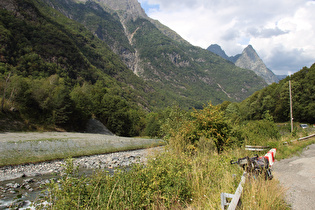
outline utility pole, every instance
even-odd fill
[[[292,99],[291,84],[291,80],[289,80],[289,87],[290,101],[290,114],[291,128],[291,133],[293,133],[293,118],[292,103]]]

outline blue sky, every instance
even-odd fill
[[[230,56],[240,53],[249,43],[253,46],[266,65],[276,74],[290,74],[299,70],[303,67],[312,65],[315,61],[315,1],[307,0],[199,0],[137,0],[139,1],[149,17],[159,20],[163,24],[169,27],[195,46],[206,48],[212,44],[219,44],[226,53]]]
[[[151,10],[159,10],[159,4],[148,4],[148,2],[144,1],[142,2],[140,2],[143,9],[144,9],[147,14],[149,14]]]

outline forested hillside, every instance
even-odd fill
[[[290,120],[290,105],[289,84],[289,80],[291,80],[293,109],[293,117],[295,122],[315,123],[315,63],[309,68],[305,67],[299,71],[292,75],[287,77],[279,82],[279,84],[275,83],[261,90],[256,92],[251,96],[239,104],[239,110],[246,119],[253,120],[262,119],[267,111],[270,113],[277,122],[284,122]],[[231,112],[238,113],[237,109],[231,110]],[[231,105],[230,108],[235,107],[235,105]]]
[[[148,107],[150,95],[154,93],[155,99],[160,97],[152,87],[132,73],[119,58],[106,44],[97,38],[83,26],[54,11],[54,13],[63,24],[58,23],[39,11],[32,1],[2,1],[2,5],[15,9],[11,11],[0,9],[1,21],[1,57],[0,69],[1,79],[1,111],[10,111],[21,116],[21,120],[29,124],[56,125],[72,130],[81,130],[85,125],[86,120],[93,115],[99,119],[118,135],[137,135],[134,123],[138,123],[144,108]]]
[[[6,130],[12,119],[19,121],[24,129],[38,129],[38,126],[82,131],[87,120],[92,117],[99,119],[112,131],[118,135],[130,136],[139,134],[145,127],[144,119],[148,111],[160,110],[177,103],[184,109],[200,108],[210,100],[215,105],[227,100],[234,101],[241,101],[267,84],[252,72],[237,67],[208,51],[195,47],[173,35],[167,35],[170,31],[134,10],[115,10],[109,6],[116,5],[116,1],[103,1],[99,3],[92,1],[71,1],[49,0],[2,0],[0,4],[0,82],[1,116],[2,130]],[[136,0],[128,2],[139,4]]]
[[[241,69],[213,54],[199,47],[195,47],[184,41],[174,32],[166,27],[151,19],[145,14],[138,1],[114,0],[87,1],[85,0],[75,1],[45,0],[46,4],[61,12],[66,16],[81,23],[100,39],[107,43],[110,47],[133,72],[141,78],[150,82],[158,92],[165,96],[164,100],[155,100],[153,106],[161,108],[173,104],[175,100],[184,108],[201,107],[210,100],[215,104],[219,104],[226,100],[235,101],[240,101],[251,95],[255,91],[267,86],[265,82],[251,71]]]

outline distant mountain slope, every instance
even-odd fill
[[[266,83],[250,71],[241,69],[205,50],[191,45],[170,29],[162,25],[158,22],[147,17],[137,0],[115,0],[81,1],[80,5],[73,1],[49,0],[44,0],[51,6],[59,11],[84,25],[99,38],[108,44],[115,53],[119,55],[126,65],[137,75],[145,80],[150,82],[157,90],[165,95],[165,101],[157,101],[158,106],[165,106],[169,100],[178,102],[185,107],[200,107],[209,100],[216,105],[226,100],[235,101],[241,101],[253,93],[266,85]],[[76,9],[79,7],[83,9]]]
[[[56,70],[51,71],[42,69],[40,74],[46,77],[57,73],[61,76],[70,77],[73,83],[87,81],[93,84],[101,78],[105,78],[112,84],[119,86],[119,95],[145,109],[153,110],[162,108],[177,103],[186,108],[196,107],[200,108],[210,100],[213,104],[218,104],[224,101],[240,101],[267,85],[263,80],[251,71],[242,69],[206,50],[191,45],[170,29],[147,17],[137,0],[99,0],[95,1],[75,0],[2,0],[1,7],[14,13],[17,18],[25,21],[25,25],[31,29],[8,29],[17,37],[21,36],[20,40],[14,39],[12,42],[13,48],[8,47],[3,51],[4,63],[9,62],[10,55],[17,62],[10,64],[14,67],[19,66],[18,60],[29,52],[35,54],[49,64],[56,65]],[[32,73],[32,69],[24,69],[20,68],[26,78],[29,75],[38,76],[38,69]]]
[[[240,54],[239,54],[235,56],[230,56],[230,57],[226,55],[225,51],[221,48],[222,47],[216,44],[211,44],[207,49],[207,50],[216,54],[223,58],[232,62],[235,63],[237,59],[242,55]]]
[[[231,57],[227,56],[220,46],[216,44],[212,44],[206,49],[220,56],[225,59],[235,63],[235,65],[241,68],[248,69],[254,71],[257,75],[262,77],[268,84],[272,84],[274,82],[278,82],[279,78],[269,69],[266,66],[258,55],[257,53],[251,45],[249,45],[244,49],[242,53]]]

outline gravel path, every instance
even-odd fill
[[[300,156],[296,156],[288,159],[278,161],[274,164],[273,169],[273,173],[283,186],[284,185],[288,190],[286,198],[288,203],[291,204],[292,210],[315,210],[315,144],[309,146],[305,149]]]

